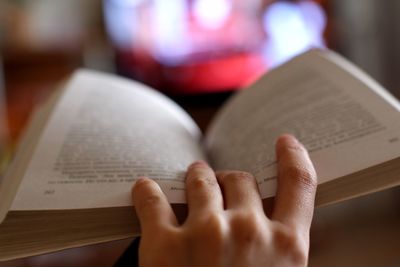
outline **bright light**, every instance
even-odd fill
[[[137,16],[135,6],[137,4],[139,4],[140,0],[105,0],[104,3],[104,10],[105,14],[106,26],[112,40],[122,48],[126,49],[130,49],[133,45],[133,41],[136,37],[135,34],[137,31],[138,22],[137,21]]]
[[[213,29],[217,29],[221,27],[225,22],[229,16],[232,6],[231,1],[227,0],[195,0],[193,7],[193,12],[195,17],[202,26],[208,28]]]
[[[154,51],[154,56],[158,58],[162,62],[166,64],[179,64],[179,58],[184,56],[188,51],[190,44],[187,38],[187,27],[188,22],[187,13],[187,0],[181,0],[168,1],[162,0],[153,0],[154,4],[152,11],[152,22],[153,24],[152,33],[155,43]]]
[[[280,2],[276,2],[267,9],[264,15],[264,27],[268,35],[265,54],[270,66],[275,66],[312,47],[324,47],[323,35],[323,31],[325,27],[326,20],[324,12],[318,4],[312,1],[301,1],[300,3]]]
[[[114,0],[110,1],[114,3],[125,8],[134,7],[144,2],[144,0]]]

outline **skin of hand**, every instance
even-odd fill
[[[195,162],[188,169],[186,179],[187,200],[189,213],[185,223],[179,225],[171,207],[157,183],[147,178],[140,178],[133,187],[133,200],[142,230],[142,236],[139,251],[139,266],[146,267],[163,266],[167,267],[188,266],[194,267],[201,266],[220,267],[224,266],[237,267],[272,266],[276,267],[307,266],[309,247],[309,232],[313,214],[317,180],[313,165],[304,146],[291,135],[282,135],[277,140],[276,149],[278,165],[278,186],[271,217],[266,217],[256,181],[250,173],[236,171],[215,172],[204,162]]]

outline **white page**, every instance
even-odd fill
[[[248,171],[254,174],[258,181],[262,197],[274,196],[276,189],[276,162],[274,144],[279,134],[290,133],[296,136],[308,149],[317,171],[320,184],[331,180],[400,156],[400,119],[398,102],[367,76],[331,52],[311,51],[295,59],[265,76],[249,89],[239,93],[226,105],[213,122],[206,136],[206,147],[212,162],[217,169],[235,169]],[[350,75],[344,69],[352,72],[354,76]]]
[[[200,131],[188,115],[174,103],[159,93],[138,83],[90,71],[79,71],[68,84],[65,92],[55,109],[40,139],[10,210],[35,210],[89,208],[127,206],[131,205],[130,191],[133,183],[138,177],[144,175],[152,178],[158,182],[172,203],[185,202],[184,187],[184,176],[187,166],[193,161],[205,158],[199,143]]]

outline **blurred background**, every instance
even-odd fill
[[[304,0],[290,1],[268,0],[98,0],[0,0],[0,178],[11,159],[16,145],[33,111],[44,102],[63,80],[78,68],[83,67],[114,73],[141,81],[170,96],[189,112],[203,130],[218,108],[234,91],[241,89],[265,73],[294,56],[312,47],[327,47],[338,52],[362,68],[396,96],[400,97],[400,16],[400,0]],[[313,228],[310,266],[400,266],[400,251],[396,245],[400,239],[400,198],[399,188],[387,191],[317,210]],[[114,242],[4,263],[0,266],[111,266],[128,245],[130,240]]]

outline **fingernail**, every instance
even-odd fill
[[[141,183],[147,180],[148,178],[144,176],[140,176],[136,179],[135,184]]]
[[[199,166],[208,166],[208,165],[205,161],[201,160],[199,160],[194,162],[188,167],[191,168]]]
[[[295,136],[288,134],[284,134],[279,137],[276,144],[277,144],[277,147],[286,147],[301,148],[305,150],[307,150],[306,146],[301,143]]]
[[[300,143],[295,136],[294,136],[290,134],[283,134],[278,137],[277,142],[282,142],[282,141],[286,143],[295,145],[300,144]]]

